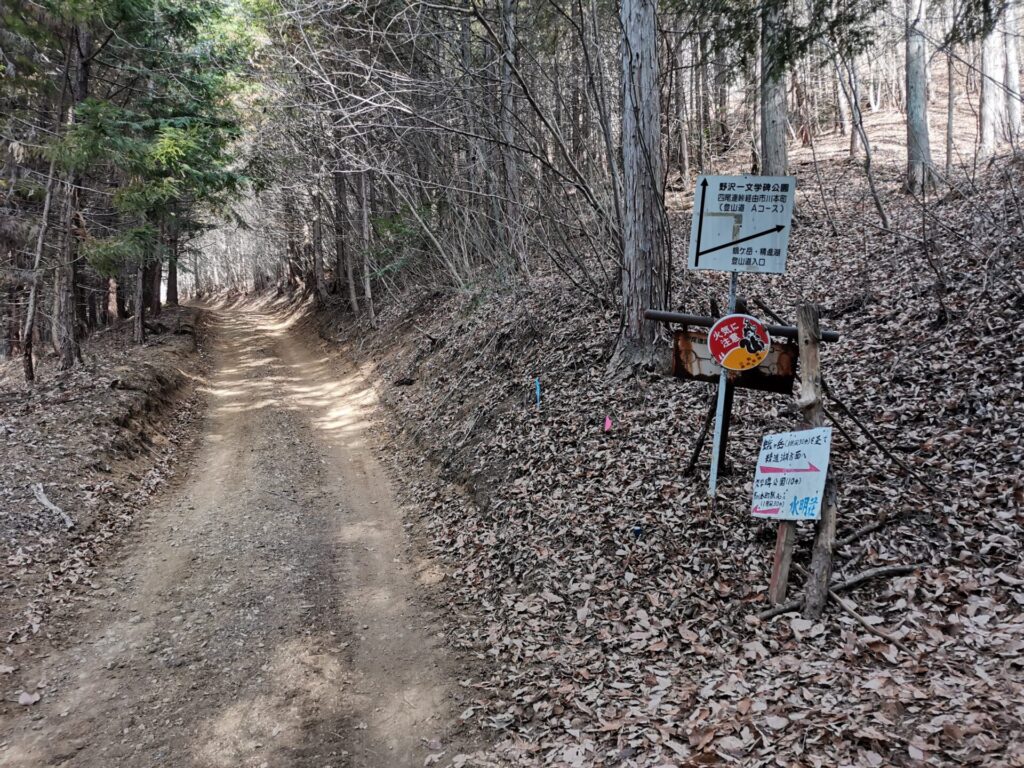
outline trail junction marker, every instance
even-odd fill
[[[781,274],[785,272],[796,184],[795,177],[737,176],[699,176],[696,187],[689,250],[689,265],[690,269]]]
[[[820,427],[812,429],[763,436],[754,479],[751,512],[752,516],[777,520],[819,520],[829,462],[832,427]]]
[[[689,265],[691,269],[725,271],[731,273],[729,297],[729,316],[735,314],[739,272],[768,273],[781,274],[785,271],[796,184],[795,176],[732,176],[702,175],[697,178],[689,251]],[[716,499],[728,372],[724,364],[720,373],[709,485],[709,497]]]

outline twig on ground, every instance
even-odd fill
[[[858,448],[858,443],[854,440],[852,436],[833,414],[826,409],[823,409],[826,416],[846,439],[852,448]]]
[[[836,542],[836,548],[847,545],[861,538],[862,536],[880,529],[884,526],[887,518],[883,518],[882,520],[867,524],[855,530]]]
[[[885,447],[871,431],[846,405],[846,404],[833,394],[826,383],[824,387],[827,397],[841,409],[865,434],[878,449],[887,457],[901,468],[907,475],[921,483],[921,479],[917,473],[898,457],[893,454],[891,450]]]
[[[911,565],[904,565],[882,566],[866,570],[843,582],[830,584],[830,591],[844,591],[872,579],[887,576],[907,575],[922,567],[926,564],[919,563]],[[789,601],[786,603],[758,613],[757,618],[763,620],[800,609],[804,602],[804,598],[800,597]]]
[[[65,525],[68,530],[74,528],[75,524],[73,520],[64,510],[53,503],[46,495],[42,483],[38,483],[32,486],[36,500],[47,509],[59,515],[62,519]]]
[[[916,658],[915,654],[901,642],[891,635],[873,626],[850,605],[833,590],[829,589],[829,594],[836,603],[870,633],[891,644],[912,658]]]
[[[835,590],[830,588],[828,591],[829,596],[847,613],[851,616],[863,627],[872,634],[887,642],[892,644],[900,650],[913,658],[917,657],[898,640],[890,634],[886,633],[870,624],[855,608],[852,600],[848,602],[839,596]],[[809,575],[806,569],[799,565],[795,565],[796,569],[806,578]]]

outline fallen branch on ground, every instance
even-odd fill
[[[843,582],[830,584],[829,590],[837,592],[848,590],[864,582],[878,577],[904,575],[911,573],[926,565],[919,563],[912,565],[905,565],[883,566],[866,570]],[[782,614],[797,610],[803,605],[805,598],[801,597],[758,613],[757,618],[762,620],[769,619]]]
[[[857,540],[867,534],[873,532],[882,528],[885,522],[885,519],[862,526],[836,542],[836,548],[847,545]]]
[[[833,590],[829,589],[829,594],[836,603],[870,633],[891,644],[912,658],[917,658],[905,645],[891,635],[880,630],[873,626],[850,605]]]
[[[826,396],[841,409],[843,413],[849,417],[881,452],[898,466],[910,477],[922,483],[919,475],[889,449],[885,447],[867,426],[837,397],[831,391],[826,383],[824,387]]]
[[[65,524],[68,530],[72,529],[75,525],[71,517],[61,508],[56,505],[47,498],[41,482],[32,486],[35,497],[44,507],[60,516]]]

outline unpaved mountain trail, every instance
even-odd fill
[[[188,470],[145,516],[104,576],[104,596],[74,621],[75,626],[35,668],[20,669],[23,679],[42,683],[42,700],[0,724],[0,766],[183,766],[238,768],[245,766],[421,767],[431,750],[447,749],[454,686],[438,620],[416,599],[417,569],[388,480],[366,439],[373,394],[354,371],[338,374],[336,362],[313,349],[279,317],[247,308],[210,311],[214,369],[209,382],[209,408],[200,442]]]

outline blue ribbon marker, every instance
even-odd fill
[[[535,379],[536,406],[539,411],[541,407],[541,386],[539,377]]]

